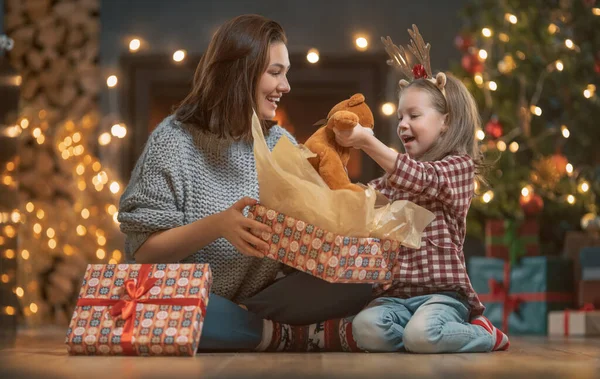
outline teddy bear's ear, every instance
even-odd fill
[[[400,89],[401,89],[401,90],[405,88],[410,84],[407,80],[403,79],[401,79],[398,84]]]
[[[348,106],[351,107],[358,105],[365,102],[365,98],[363,94],[359,93],[355,94],[349,99]]]
[[[436,86],[441,90],[444,90],[447,80],[445,73],[441,72],[440,72],[436,75],[435,82]]]

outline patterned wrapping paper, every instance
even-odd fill
[[[332,283],[387,283],[392,281],[392,265],[399,251],[400,245],[398,241],[350,237],[334,234],[316,226],[290,217],[261,205],[257,205],[250,208],[248,217],[269,225],[273,230],[273,234],[263,233],[258,236],[269,243],[270,247],[266,257],[279,261],[287,265]]]
[[[94,264],[87,267],[80,293],[66,337],[67,351],[72,355],[133,355],[156,356],[194,356],[199,343],[212,281],[212,275],[208,264],[132,264],[106,265]]]

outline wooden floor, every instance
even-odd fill
[[[69,357],[63,344],[65,331],[61,329],[44,329],[44,330],[20,332],[15,342],[0,348],[0,378],[128,378],[171,378],[175,379],[202,378],[344,378],[511,378],[529,377],[590,379],[600,377],[600,339],[582,339],[512,338],[511,349],[507,352],[483,354],[464,354],[420,355],[401,353],[393,354],[299,353],[238,353],[200,354],[192,358],[88,357]]]

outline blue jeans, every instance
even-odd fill
[[[355,316],[352,322],[353,334],[359,348],[373,352],[389,352],[405,350],[416,353],[451,353],[474,352],[491,352],[494,344],[494,337],[480,326],[473,325],[468,322],[469,309],[465,303],[452,293],[444,293],[412,297],[408,299],[388,298],[379,298],[373,301],[362,311]]]

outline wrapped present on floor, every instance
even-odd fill
[[[596,336],[600,335],[600,311],[596,311],[593,305],[587,304],[580,309],[574,310],[554,311],[549,313],[548,318],[548,336],[567,336],[571,337],[578,336]]]
[[[583,232],[577,231],[570,231],[566,233],[563,251],[563,256],[572,260],[573,261],[575,289],[578,290],[579,282],[582,278],[582,267],[580,263],[580,254],[582,249],[586,247],[600,247],[600,237]]]
[[[66,341],[68,352],[72,355],[134,355],[157,356],[194,356],[199,343],[212,281],[209,264],[122,264],[114,265],[90,264],[87,268],[77,303],[67,332]]]
[[[578,305],[583,306],[586,304],[591,304],[597,308],[600,308],[600,280],[580,280],[578,287]]]
[[[517,220],[505,220],[495,219],[486,221],[485,241],[486,249],[486,256],[492,258],[498,258],[511,261],[514,264],[519,257],[526,256],[535,256],[539,255],[539,224],[535,219]]]
[[[263,233],[259,236],[270,245],[267,257],[281,262],[287,265],[332,283],[383,283],[390,282],[392,277],[391,269],[399,250],[400,242],[391,240],[382,240],[375,238],[359,238],[343,236],[330,232],[311,224],[293,218],[260,205],[250,207],[248,217],[269,225],[273,230],[273,234]]]
[[[469,262],[469,274],[473,287],[486,307],[485,314],[493,324],[499,327],[510,335],[543,335],[547,333],[547,316],[550,311],[566,309],[572,307],[574,300],[571,261],[562,258],[541,256],[521,258],[515,266],[502,259],[481,257],[472,257]]]
[[[585,247],[580,250],[580,254],[581,278],[583,280],[600,280],[600,246],[596,247]]]

